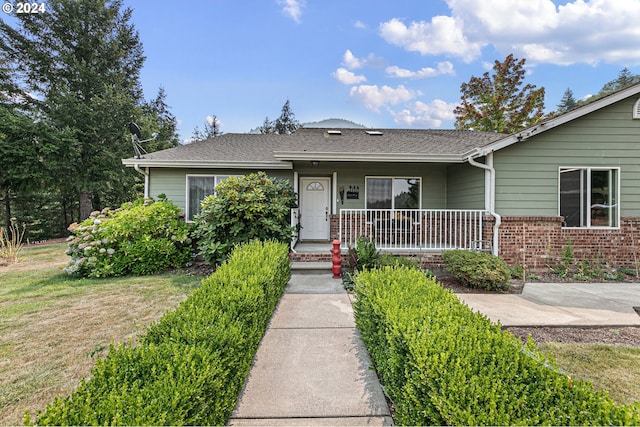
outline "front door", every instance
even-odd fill
[[[329,240],[330,228],[330,178],[323,177],[319,178],[306,178],[300,178],[301,197],[300,210],[300,222],[301,226],[300,235],[300,240]]]

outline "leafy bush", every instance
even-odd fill
[[[363,236],[358,238],[355,247],[349,247],[349,267],[355,272],[364,270],[374,268],[380,256],[380,251],[375,247],[375,242],[371,241],[366,237]]]
[[[511,273],[508,267],[503,260],[496,256],[487,253],[465,250],[451,250],[443,252],[442,256],[448,270],[454,277],[467,286],[474,288],[480,288],[488,290],[504,289],[508,288]]]
[[[390,254],[383,254],[378,257],[375,263],[375,268],[390,267],[402,267],[413,268],[418,269],[418,263],[415,261],[402,256],[397,256]]]
[[[237,247],[232,253],[228,261],[202,282],[202,287],[198,289],[176,309],[168,313],[149,329],[136,346],[128,345],[112,346],[107,357],[98,361],[90,379],[82,382],[78,390],[65,399],[56,398],[43,412],[37,412],[36,424],[44,425],[224,425],[230,416],[248,374],[253,358],[277,303],[290,277],[290,268],[287,245],[273,242],[256,242]],[[26,414],[25,423],[31,423],[30,417]]]
[[[69,229],[75,234],[69,238],[69,247],[66,253],[72,257],[65,270],[67,273],[86,277],[103,277],[133,274],[139,275],[152,274],[171,267],[182,267],[190,260],[192,249],[189,227],[181,218],[181,209],[168,200],[155,201],[148,199],[140,199],[135,202],[122,205],[121,209],[111,210],[107,208],[92,213],[88,219],[79,224],[72,224]]]
[[[224,261],[235,245],[248,242],[255,239],[262,240],[274,240],[285,243],[290,243],[295,229],[291,225],[291,209],[297,206],[297,199],[292,187],[288,181],[268,178],[264,171],[243,176],[227,178],[215,187],[216,193],[207,197],[201,202],[201,213],[194,218],[195,226],[193,234],[197,241],[198,249],[206,261],[213,264],[218,264]]]
[[[574,380],[558,371],[553,361],[543,357],[531,339],[525,346],[512,335],[460,302],[455,294],[446,290],[416,269],[388,268],[360,272],[356,277],[356,295],[355,308],[356,322],[379,376],[396,408],[393,421],[399,425],[637,425],[640,421],[640,406],[618,406],[603,392],[596,392],[591,384],[580,380]]]

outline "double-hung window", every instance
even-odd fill
[[[187,192],[186,215],[187,221],[192,221],[196,215],[200,213],[200,204],[204,198],[214,193],[214,188],[223,180],[229,177],[229,175],[187,175],[186,194]]]
[[[416,177],[366,177],[366,209],[419,209],[421,204],[421,179]]]
[[[618,227],[620,214],[619,203],[619,168],[587,167],[561,167],[559,171],[559,214],[564,217],[563,227]]]

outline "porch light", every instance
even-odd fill
[[[312,166],[317,167],[319,165],[319,161],[311,161]]]

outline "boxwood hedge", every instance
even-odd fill
[[[90,379],[82,382],[77,391],[67,398],[57,398],[42,412],[38,412],[35,422],[40,425],[224,425],[231,414],[271,315],[290,277],[290,269],[287,244],[255,241],[236,248],[226,263],[219,267],[215,273],[202,281],[202,285],[174,311],[169,312],[149,328],[137,345],[112,345],[107,358],[98,360]],[[24,421],[31,423],[29,415]]]
[[[640,406],[616,406],[605,392],[596,392],[590,383],[572,379],[560,372],[551,360],[542,355],[531,340],[525,345],[512,335],[460,302],[455,295],[415,269],[387,268],[361,272],[355,277],[355,308],[356,322],[382,383],[396,407],[395,422],[402,425],[637,425],[640,421]]]

